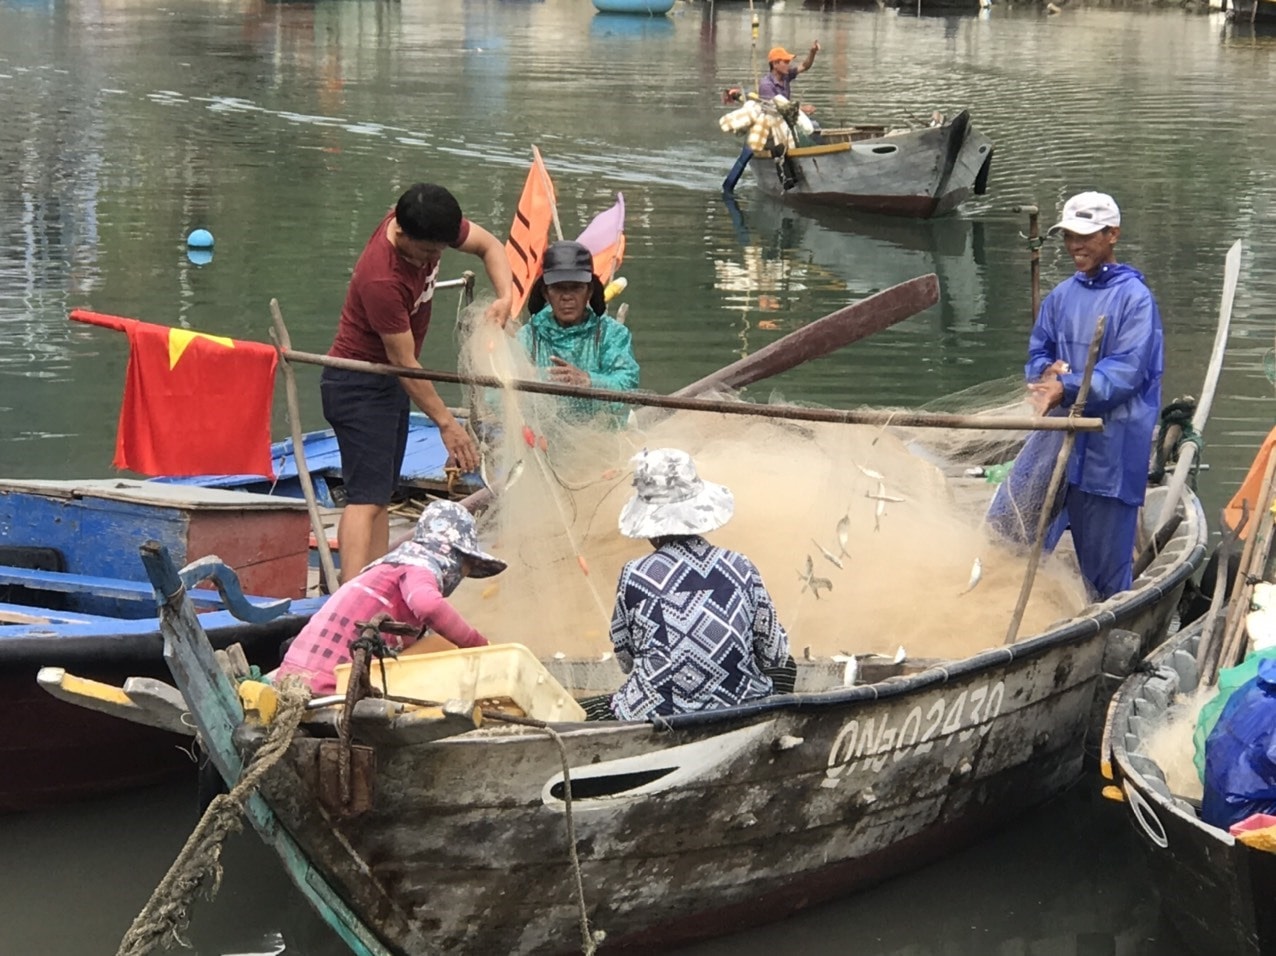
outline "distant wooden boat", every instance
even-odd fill
[[[606,13],[613,13],[659,15],[667,14],[674,7],[675,0],[593,0],[593,4],[598,11]]]
[[[194,769],[175,733],[123,721],[56,700],[36,684],[41,668],[62,668],[91,683],[49,675],[48,689],[99,701],[102,710],[128,705],[118,688],[126,677],[169,679],[162,657],[155,596],[135,551],[147,539],[163,541],[183,562],[215,549],[239,570],[240,582],[251,592],[279,601],[252,600],[270,614],[251,624],[230,614],[217,590],[194,591],[203,626],[218,648],[241,642],[257,664],[274,666],[281,642],[298,631],[322,600],[304,597],[308,562],[308,519],[302,502],[208,489],[168,487],[130,480],[108,479],[82,482],[0,481],[0,662],[0,724],[8,728],[0,752],[0,814],[152,783]]]
[[[248,807],[250,818],[312,903],[358,954],[563,952],[580,944],[582,917],[607,934],[607,948],[640,952],[734,931],[852,891],[951,852],[1076,781],[1112,641],[1148,646],[1162,639],[1184,583],[1203,558],[1206,530],[1199,504],[1189,491],[1179,503],[1183,518],[1165,547],[1129,590],[1008,647],[989,634],[989,649],[960,660],[858,659],[860,683],[850,687],[842,660],[799,660],[796,692],[719,710],[646,721],[548,722],[549,730],[492,719],[473,730],[473,703],[458,707],[465,690],[415,695],[450,701],[445,709],[371,698],[353,703],[349,718],[356,746],[347,753],[337,728],[346,725],[341,700],[312,702],[283,759],[266,770]],[[178,611],[184,599],[170,568],[154,551],[146,559],[152,582],[171,599],[163,620],[166,655],[214,762],[232,784],[271,728],[246,718],[197,627]],[[545,660],[545,666],[561,685],[580,694],[602,690],[580,683],[597,661]]]
[[[973,195],[982,195],[987,190],[993,152],[993,142],[973,127],[969,111],[964,111],[936,126],[897,131],[881,126],[860,126],[822,130],[814,144],[756,154],[750,165],[762,190],[789,203],[842,207],[893,215],[927,218],[948,213]]]

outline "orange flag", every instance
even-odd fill
[[[277,354],[274,347],[76,309],[69,318],[128,333],[130,352],[118,429],[114,466],[144,474],[178,476],[214,474],[244,474],[274,477],[270,448],[270,418]]]
[[[543,255],[548,242],[548,232],[553,219],[556,202],[553,186],[538,149],[533,147],[534,158],[521,195],[505,248],[513,276],[513,301],[511,307],[511,317],[516,317],[522,310],[532,285],[540,274]]]

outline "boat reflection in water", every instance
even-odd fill
[[[983,222],[956,217],[928,220],[909,220],[836,210],[796,209],[764,195],[742,207],[731,194],[723,195],[740,247],[738,257],[715,257],[715,287],[741,310],[745,335],[751,328],[789,331],[787,303],[801,298],[808,290],[843,291],[848,302],[916,276],[932,272],[940,278],[940,304],[861,345],[861,349],[890,345],[892,352],[913,351],[912,337],[941,363],[964,361],[960,356],[977,345],[975,335],[983,330],[990,309]],[[767,342],[752,342],[749,352]],[[1024,313],[1028,309],[1025,288]]]
[[[590,19],[590,36],[595,37],[609,37],[639,39],[645,39],[671,35],[675,29],[673,21],[667,15],[651,15],[598,11]]]

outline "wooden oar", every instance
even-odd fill
[[[828,354],[910,317],[936,304],[939,299],[938,277],[932,273],[900,283],[851,304],[786,335],[756,352],[696,381],[673,393],[677,397],[690,397],[718,388],[740,388]]]
[[[1234,299],[1238,282],[1241,260],[1242,242],[1238,239],[1230,248],[1225,258],[1225,274],[1213,349],[1192,421],[1192,428],[1198,434],[1202,433],[1210,413],[1225,353]],[[1197,445],[1190,441],[1182,450],[1170,479],[1166,496],[1156,521],[1156,530],[1164,526],[1175,512],[1197,454]]]
[[[1064,437],[1047,490],[1038,522],[1033,548],[1030,554],[1021,589],[1004,641],[1005,645],[1013,644],[1017,638],[1018,630],[1032,589],[1056,497],[1060,492],[1067,466],[1075,440],[1075,432],[1069,432]],[[1093,373],[1098,357],[1106,324],[1106,315],[1098,318],[1088,353],[1086,367],[1074,402],[1068,417],[1080,414],[1087,398]]]

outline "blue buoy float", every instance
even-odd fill
[[[187,238],[187,244],[189,248],[196,249],[211,249],[214,245],[214,237],[207,229],[199,228],[191,231]]]

